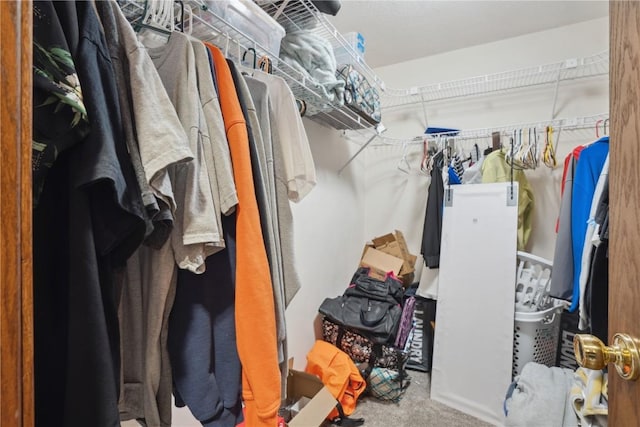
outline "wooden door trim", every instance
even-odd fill
[[[0,118],[0,236],[0,426],[34,426],[33,371],[32,255],[31,240],[32,231],[31,218],[31,131],[32,109],[32,8],[31,1],[0,1],[0,100]]]
[[[640,3],[633,1],[616,1],[610,1],[610,105],[611,127],[610,158],[610,236],[609,259],[609,344],[614,333],[627,333],[640,338],[640,260],[639,256],[640,226],[637,219],[640,208],[640,174],[637,162],[640,157],[640,33]],[[609,426],[640,426],[640,383],[622,380],[611,365],[609,371]]]

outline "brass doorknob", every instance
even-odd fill
[[[610,363],[614,364],[619,375],[626,380],[636,380],[640,375],[640,353],[638,349],[640,346],[640,342],[636,339],[626,334],[616,333],[613,338],[613,345],[607,346],[598,338],[592,335],[584,334],[576,334],[573,341],[574,345],[574,351],[577,363],[582,367],[590,369],[599,370],[604,368]]]

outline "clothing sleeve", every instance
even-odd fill
[[[552,297],[570,301],[572,297],[573,281],[573,249],[571,235],[571,204],[573,189],[573,178],[575,161],[570,153],[571,160],[568,166],[561,202],[558,224],[558,233],[556,241],[553,264],[553,272],[551,280],[550,294]]]
[[[580,276],[582,268],[582,256],[590,211],[595,188],[605,160],[608,149],[608,143],[596,142],[582,151],[579,159],[576,168],[572,198],[572,235],[574,274],[573,279],[573,296],[570,311],[574,311],[579,308],[580,294]]]
[[[275,76],[267,76],[269,84],[274,88],[272,95],[274,99],[274,104],[278,110],[280,118],[272,126],[276,127],[280,137],[288,189],[289,199],[295,202],[301,201],[316,185],[316,172],[307,135],[296,105],[295,99],[285,81]],[[258,72],[257,76],[263,79],[266,78]]]

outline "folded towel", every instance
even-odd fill
[[[550,367],[532,362],[525,365],[521,373],[514,381],[515,386],[512,394],[507,399],[505,403],[507,414],[505,425],[510,426],[553,426],[574,427],[578,426],[578,419],[575,414],[569,398],[569,394],[573,381],[573,371],[564,368]]]
[[[602,371],[578,368],[574,375],[574,382],[571,390],[570,399],[583,427],[606,427],[608,424],[608,374]]]
[[[316,89],[331,103],[343,104],[345,81],[336,78],[336,69],[337,65],[331,44],[325,39],[311,31],[303,30],[286,34],[281,43],[280,58],[310,80],[306,84]],[[331,108],[327,105],[327,110]]]

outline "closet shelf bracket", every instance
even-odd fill
[[[562,70],[560,68],[557,73],[557,76],[555,84],[554,94],[552,107],[550,119],[552,120],[555,119],[557,102],[561,77]]]
[[[339,176],[355,158],[358,157],[361,152],[380,135],[387,130],[385,126],[381,123],[375,126],[375,134],[372,135],[358,150],[338,171]]]

